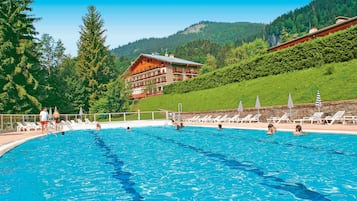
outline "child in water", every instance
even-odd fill
[[[268,128],[267,135],[273,135],[275,133],[276,129],[274,125],[272,124],[268,124]]]
[[[298,124],[299,125],[296,125],[295,131],[292,133],[295,135],[303,135],[304,133],[302,130],[302,126]]]
[[[101,126],[98,122],[96,125],[96,130],[100,130],[101,128]]]

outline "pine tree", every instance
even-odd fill
[[[86,92],[82,87],[81,83],[76,74],[74,66],[76,65],[76,60],[68,57],[62,60],[61,64],[55,74],[58,79],[58,83],[55,88],[56,93],[55,97],[57,97],[55,104],[59,108],[62,113],[78,113],[80,108],[82,105],[82,101],[86,96]]]
[[[38,20],[30,15],[32,10],[29,6],[32,2],[32,0],[2,0],[0,4],[0,90],[0,113],[29,113],[38,112],[41,106],[40,101],[37,97],[39,94],[39,89],[41,74],[41,69],[39,63],[39,55],[37,51],[37,44],[35,41],[36,32],[33,23]]]
[[[104,34],[106,30],[102,28],[104,23],[99,12],[98,13],[93,5],[88,8],[88,13],[83,19],[83,25],[80,32],[80,39],[78,43],[78,59],[76,67],[77,72],[82,85],[86,92],[86,97],[83,101],[83,109],[88,110],[90,105],[99,99],[106,90],[107,84],[112,79],[114,75],[113,71],[114,67],[114,62],[115,58],[110,52],[108,47],[104,45],[106,38]]]

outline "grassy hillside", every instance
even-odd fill
[[[295,46],[278,51],[271,52],[241,62],[237,62],[227,66],[196,77],[181,82],[177,82],[164,86],[164,94],[170,94],[183,93],[213,88],[236,82],[240,82],[267,76],[297,71],[304,69],[318,67],[330,63],[336,63],[357,59],[357,48],[355,48],[357,43],[357,26],[353,26],[353,27],[334,33],[295,45]]]
[[[245,107],[254,107],[256,97],[258,94],[262,106],[287,105],[289,91],[292,96],[294,104],[309,103],[315,103],[316,90],[320,90],[322,101],[348,100],[357,98],[357,59],[346,62],[329,64],[321,67],[308,69],[274,76],[264,77],[256,79],[227,85],[220,87],[199,91],[182,94],[172,94],[142,99],[134,106],[133,111],[139,108],[143,111],[151,111],[160,109],[164,109],[176,111],[178,103],[182,103],[184,112],[193,111],[204,111],[226,109],[232,109],[237,108],[240,99]]]

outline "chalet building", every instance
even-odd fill
[[[318,37],[322,37],[327,35],[341,30],[346,29],[357,24],[357,16],[352,18],[344,17],[336,17],[336,23],[333,25],[328,26],[323,28],[319,30],[318,29],[314,27],[315,28],[310,29],[309,33],[303,36],[284,43],[280,44],[269,49],[267,50],[270,51],[276,51],[287,48],[306,41],[314,39]]]
[[[132,98],[137,99],[144,98],[150,96],[159,95],[163,94],[163,86],[176,82],[188,79],[197,76],[200,68],[202,64],[178,58],[176,58],[172,55],[168,56],[168,55],[163,56],[155,54],[141,54],[129,67],[126,71],[122,76],[126,81],[126,85],[131,85],[132,91]]]

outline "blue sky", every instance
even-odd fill
[[[60,39],[64,43],[67,53],[73,56],[77,55],[77,42],[79,39],[80,26],[83,25],[82,17],[86,15],[88,6],[94,5],[104,21],[104,28],[107,30],[106,35],[107,39],[106,44],[112,49],[140,39],[154,37],[166,37],[184,29],[193,24],[203,21],[226,22],[245,22],[270,23],[277,17],[283,14],[306,5],[313,0],[218,0],[214,1],[204,0],[156,0],[152,1],[132,0],[40,0],[35,0],[31,6],[33,10],[32,14],[37,17],[42,19],[35,23],[36,30],[41,34],[48,33],[56,40]]]

